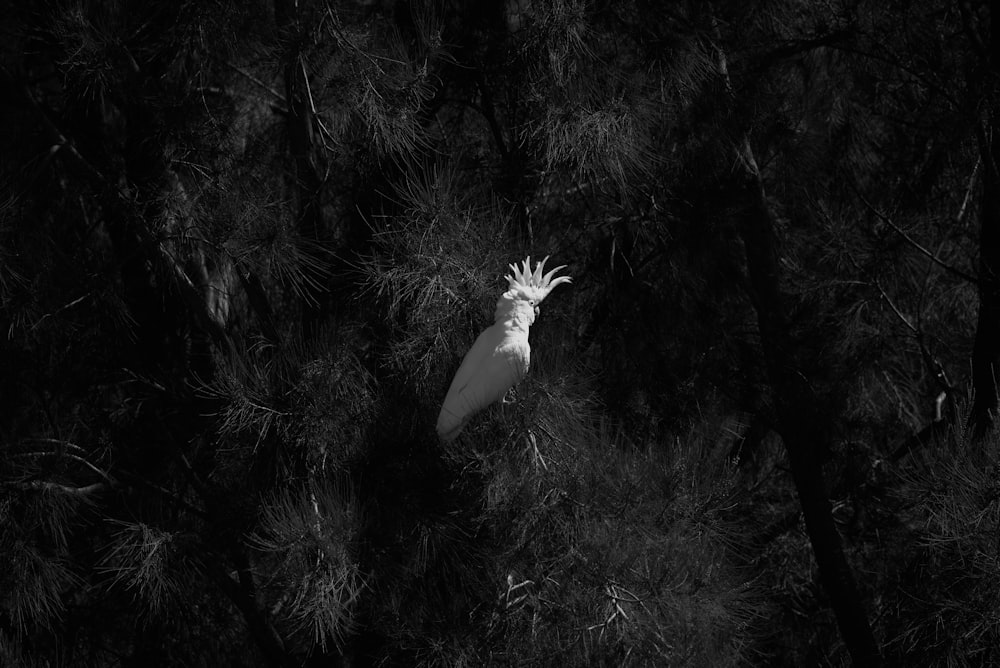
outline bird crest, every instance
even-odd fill
[[[557,272],[565,267],[565,264],[555,268],[543,275],[544,266],[549,256],[537,263],[533,272],[531,268],[531,259],[529,255],[519,268],[516,263],[508,265],[514,274],[505,276],[509,284],[508,292],[512,298],[533,301],[536,306],[547,297],[553,288],[561,284],[571,282],[571,278],[567,276],[553,277]]]

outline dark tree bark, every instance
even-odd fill
[[[976,436],[982,436],[992,424],[997,404],[997,377],[1000,370],[1000,194],[1000,176],[997,172],[997,162],[1000,157],[1000,144],[995,138],[1000,126],[992,113],[989,127],[980,139],[982,158],[985,167],[982,192],[979,277],[979,309],[972,361],[974,397],[970,421]]]
[[[1000,174],[998,168],[1000,153],[998,110],[992,107],[996,104],[995,86],[999,72],[997,50],[1000,46],[1000,38],[997,34],[998,21],[995,1],[991,6],[990,40],[985,45],[967,7],[963,6],[967,31],[985,69],[987,116],[985,127],[980,126],[979,141],[981,159],[984,167],[982,188],[979,273],[979,309],[972,364],[974,399],[970,417],[970,424],[976,437],[981,437],[992,425],[998,402],[997,381],[1000,370]],[[983,78],[973,75],[970,81],[977,82]]]
[[[856,667],[881,665],[881,657],[833,519],[821,465],[821,454],[829,449],[830,424],[795,361],[794,344],[789,334],[787,315],[779,287],[779,265],[774,236],[775,232],[774,219],[757,178],[748,178],[745,191],[746,208],[739,234],[746,250],[747,265],[766,366],[773,396],[777,426],[787,451],[794,482],[821,579],[833,610],[844,642]]]
[[[303,12],[298,3],[290,0],[275,0],[275,20],[278,29],[286,33],[287,49],[284,55],[284,73],[285,93],[288,109],[286,128],[294,165],[293,177],[299,193],[298,230],[302,237],[313,242],[318,242],[326,228],[320,200],[320,192],[323,182],[317,162],[314,113],[309,81],[302,48],[299,42],[301,29],[299,25]],[[322,317],[321,296],[310,285],[305,285],[302,307],[302,324],[306,337],[320,322]]]
[[[834,522],[822,470],[822,454],[830,450],[831,416],[823,410],[797,360],[798,355],[789,328],[789,320],[780,287],[780,269],[776,238],[776,217],[767,201],[759,170],[747,135],[743,133],[735,157],[737,186],[742,207],[739,234],[744,246],[752,301],[757,315],[763,355],[771,391],[777,429],[784,443],[807,531],[822,581],[844,642],[855,666],[882,666],[882,658]],[[735,99],[724,52],[717,46],[717,66],[731,102]],[[713,19],[714,36],[719,39],[719,28]]]
[[[280,667],[290,667],[300,665],[286,650],[279,635],[269,623],[255,601],[240,584],[229,576],[217,562],[211,561],[205,564],[207,573],[240,611],[255,642],[271,666]]]
[[[975,436],[982,436],[991,426],[997,405],[997,389],[996,380],[1000,355],[1000,282],[996,273],[1000,266],[1000,230],[997,207],[992,195],[984,194],[983,200],[980,240],[980,257],[979,308],[972,363],[974,398],[970,419]],[[984,191],[1000,187],[995,178],[987,177]]]

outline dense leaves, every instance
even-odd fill
[[[826,3],[433,1],[109,2],[12,3],[0,32],[0,462],[0,664],[16,666],[215,665],[584,666],[841,665],[870,660],[909,665],[987,665],[997,660],[997,440],[992,428],[1000,350],[1000,222],[994,20],[985,2]],[[491,321],[508,265],[529,255],[565,265],[574,282],[547,299],[531,332],[532,370],[508,399],[477,416],[454,443],[440,444],[433,428],[442,397],[467,348]]]

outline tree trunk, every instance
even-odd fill
[[[813,397],[808,382],[798,369],[778,280],[779,265],[774,236],[774,217],[767,204],[758,179],[754,175],[747,185],[747,211],[739,232],[746,251],[747,265],[766,366],[773,395],[778,430],[786,447],[794,482],[822,582],[835,615],[842,638],[856,666],[875,666],[881,664],[881,657],[833,519],[821,468],[821,453],[827,450],[830,437],[829,420]]]
[[[241,613],[253,639],[270,666],[278,668],[291,668],[300,665],[286,650],[280,636],[267,620],[255,601],[241,585],[227,574],[219,563],[211,558],[204,564],[208,574]]]
[[[997,167],[1000,162],[1000,143],[996,134],[1000,131],[999,112],[991,106],[987,108],[986,128],[981,127],[979,142],[981,159],[984,166],[982,190],[979,275],[979,310],[972,362],[974,398],[970,419],[974,434],[979,438],[987,432],[992,423],[997,404],[997,376],[1000,369],[1000,174]],[[1000,70],[996,54],[1000,44],[1000,37],[996,34],[998,19],[995,4],[991,9],[991,31],[988,53],[981,54],[986,63],[988,86],[993,87]],[[996,104],[995,89],[986,93],[987,105]]]
[[[995,167],[995,161],[1000,153],[993,135],[999,128],[992,128],[983,142],[982,152],[985,164],[981,214],[979,278],[979,309],[972,361],[974,398],[970,419],[974,434],[979,437],[986,433],[993,421],[993,414],[997,407],[997,374],[1000,367],[1000,203],[997,198],[1000,186]]]
[[[294,160],[294,176],[299,200],[297,229],[301,237],[311,242],[317,242],[321,239],[326,227],[320,200],[320,191],[323,184],[318,167],[313,102],[308,80],[309,76],[298,37],[289,40],[288,50],[284,55],[284,69],[285,91],[288,112],[286,125],[290,149]],[[308,337],[322,321],[321,295],[309,283],[302,285],[302,316],[303,334]],[[297,24],[302,20],[299,4],[290,0],[275,0],[275,21],[278,29],[291,35],[302,28]],[[303,251],[312,254],[314,250],[310,245]]]
[[[757,316],[763,354],[771,388],[777,426],[787,452],[794,482],[821,579],[837,621],[842,638],[855,666],[879,666],[883,662],[834,522],[822,472],[821,455],[829,449],[831,421],[816,399],[807,379],[799,369],[780,286],[775,217],[767,202],[758,167],[747,135],[743,134],[736,158],[744,217],[738,230],[745,249],[752,299]],[[735,99],[724,52],[717,46],[717,66],[731,101]],[[719,27],[713,18],[714,34],[721,44]]]

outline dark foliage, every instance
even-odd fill
[[[847,665],[992,665],[998,658],[996,370],[1000,362],[996,25],[987,3],[634,2],[431,1],[117,2],[13,2],[0,25],[0,476],[0,664],[15,666],[514,666]],[[511,399],[483,411],[448,445],[435,438],[434,418],[462,355],[492,318],[508,263],[551,255],[574,280],[546,300],[531,331],[532,368]]]

